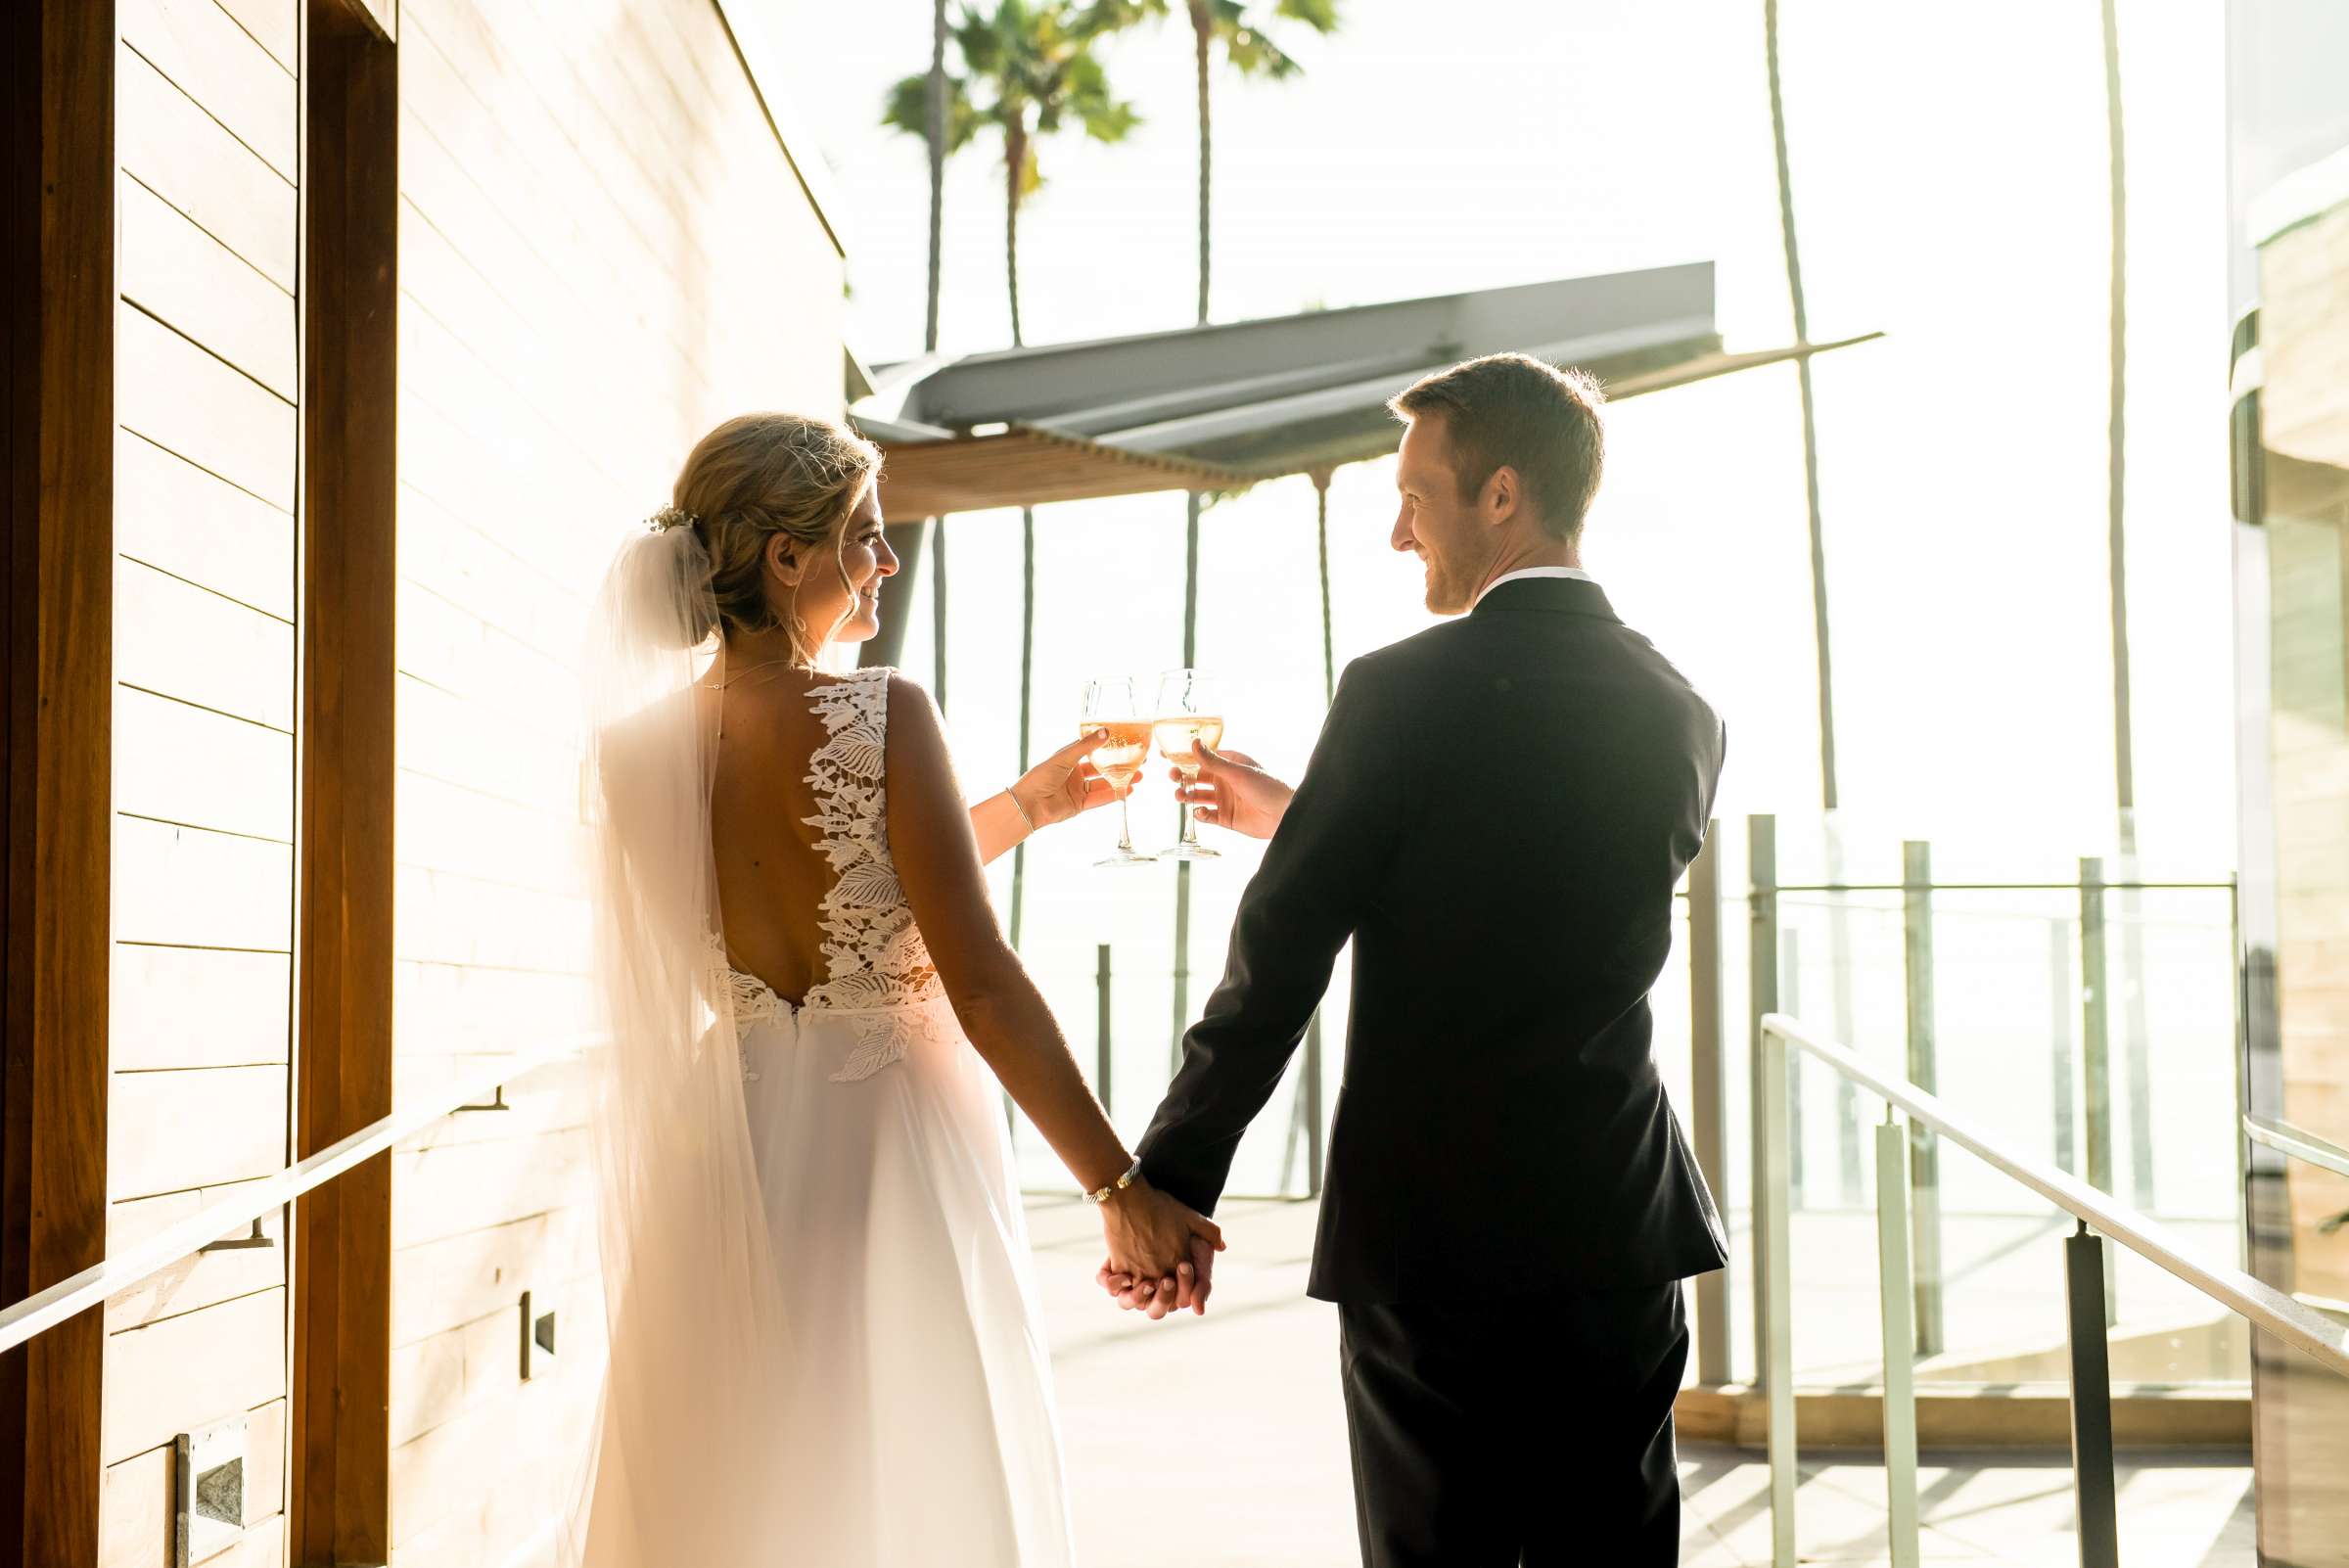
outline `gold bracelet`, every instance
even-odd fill
[[[1003,793],[1013,804],[1015,811],[1020,817],[1031,835],[1036,831],[1036,826],[1018,800],[1015,789],[1007,787]]]
[[[1105,1203],[1115,1194],[1128,1188],[1140,1176],[1141,1163],[1138,1157],[1128,1170],[1112,1182],[1097,1190],[1082,1194],[1086,1202],[1098,1205]]]

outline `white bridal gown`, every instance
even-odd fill
[[[1072,1561],[1059,1443],[1024,1222],[998,1085],[960,1031],[899,886],[886,835],[885,750],[889,670],[874,669],[817,685],[809,696],[831,738],[809,762],[824,849],[839,880],[821,908],[828,975],[797,1007],[728,964],[750,1137],[789,1321],[790,1454],[776,1477],[798,1499],[795,1562],[822,1568],[908,1568],[918,1564],[1063,1568]]]

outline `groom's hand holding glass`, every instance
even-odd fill
[[[1180,769],[1170,769],[1179,799],[1199,822],[1220,826],[1247,837],[1267,840],[1276,829],[1294,792],[1291,787],[1260,767],[1253,757],[1237,751],[1217,751],[1203,744],[1198,747],[1197,779],[1188,778]]]

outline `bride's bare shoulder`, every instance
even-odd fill
[[[894,774],[919,773],[951,782],[953,773],[943,718],[928,689],[894,669],[887,678],[889,763]]]

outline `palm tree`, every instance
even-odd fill
[[[1166,18],[1180,10],[1193,33],[1199,151],[1197,321],[1203,324],[1210,318],[1212,154],[1212,69],[1215,50],[1221,45],[1225,63],[1241,76],[1287,80],[1302,71],[1298,62],[1278,45],[1247,0],[1100,0],[1097,9],[1122,25],[1146,17]],[[1272,0],[1270,16],[1304,25],[1324,36],[1338,27],[1340,0]]]
[[[1093,47],[1119,17],[1106,5],[1080,6],[1068,0],[997,0],[990,14],[966,6],[950,31],[966,70],[959,77],[944,73],[944,146],[957,152],[986,128],[1001,137],[1005,184],[1005,257],[1012,345],[1024,346],[1018,268],[1018,227],[1023,206],[1043,184],[1036,149],[1045,138],[1073,127],[1105,144],[1121,141],[1139,121],[1131,105],[1113,96]],[[1023,508],[1023,625],[1018,754],[1022,772],[1029,766],[1035,610],[1035,532],[1033,508]],[[885,120],[908,131],[918,122],[927,130],[932,77],[908,76],[891,90]],[[1025,848],[1014,851],[1010,937],[1017,945],[1023,923]]]

